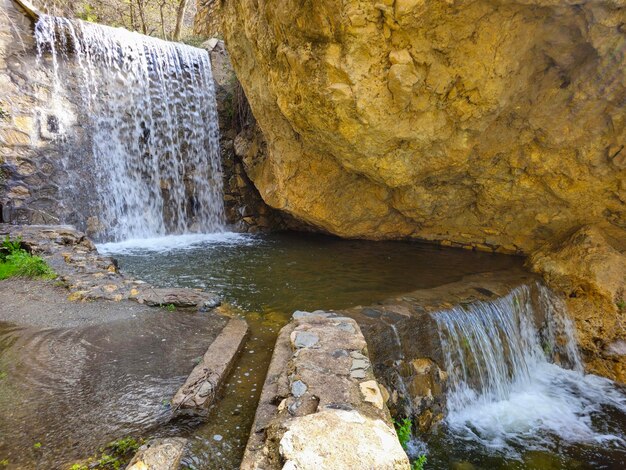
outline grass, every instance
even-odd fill
[[[68,470],[118,470],[125,467],[142,444],[143,440],[137,440],[132,437],[125,437],[111,442],[104,447],[100,449],[100,454],[93,457],[82,463],[74,463]]]
[[[622,299],[621,299],[617,301],[616,304],[619,310],[622,311],[626,309],[626,301],[625,301]]]
[[[52,270],[41,257],[32,255],[22,248],[21,239],[13,241],[7,236],[0,247],[0,280],[16,277],[46,278],[51,279],[57,276]]]

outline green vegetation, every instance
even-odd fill
[[[617,301],[616,304],[619,310],[622,311],[626,309],[626,301],[625,301],[622,299],[621,299]]]
[[[35,449],[40,449],[42,446],[43,445],[39,442],[38,442],[34,444],[33,447]]]
[[[426,455],[422,454],[418,459],[414,460],[411,464],[411,470],[424,470],[424,466],[427,462],[427,458]]]
[[[161,305],[161,308],[163,308],[169,312],[173,312],[176,311],[176,306],[173,304],[168,304],[166,305]]]
[[[9,460],[7,459],[2,459],[4,460],[0,460],[0,467],[8,466],[9,464]]]
[[[68,469],[71,470],[89,470],[89,467],[86,465],[76,463],[78,464],[74,464]]]
[[[405,418],[400,421],[393,420],[399,440],[403,448],[406,449],[407,445],[411,438],[412,432],[412,420],[409,418]]]
[[[0,380],[2,380],[7,377],[7,373],[3,371],[0,371]]]
[[[412,428],[413,424],[411,418],[404,418],[400,421],[395,420],[393,421],[398,437],[398,439],[403,448],[406,450],[409,442],[412,436]],[[427,457],[423,454],[411,463],[411,470],[423,470],[424,466],[427,462]]]
[[[41,277],[50,279],[56,277],[55,273],[52,270],[41,257],[32,255],[22,248],[21,239],[12,242],[8,235],[0,247],[0,280],[6,279],[12,277]]]
[[[82,463],[74,463],[68,470],[89,470],[93,469],[100,470],[118,470],[125,467],[135,453],[143,443],[143,440],[137,440],[129,436],[109,443],[104,447],[100,449],[99,455],[93,457]]]

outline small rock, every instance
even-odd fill
[[[307,348],[311,347],[315,345],[319,342],[319,336],[315,334],[304,331],[300,331],[295,334],[294,346],[299,349],[300,348]]]
[[[355,333],[356,331],[353,325],[350,325],[352,324],[342,322],[337,325],[339,329],[340,329],[349,333]]]
[[[298,310],[294,312],[292,316],[294,320],[305,318],[311,315],[311,313],[306,311],[300,311]]]
[[[366,359],[353,359],[351,367],[351,371],[362,369],[360,370],[367,370],[370,366],[370,362]]]
[[[218,307],[222,304],[221,300],[217,295],[215,296],[210,298],[201,303],[200,308],[199,306],[199,311],[204,313],[214,309]]]
[[[355,379],[363,379],[366,377],[366,373],[365,370],[361,369],[357,369],[350,372],[350,376]]]
[[[187,440],[182,438],[169,438],[165,439],[156,439],[141,447],[128,466],[128,470],[174,470],[178,468],[182,457]]]
[[[360,389],[363,396],[364,401],[371,403],[379,409],[383,409],[384,405],[384,400],[380,390],[378,384],[375,380],[369,380],[360,384]]]
[[[197,395],[201,396],[199,397],[204,397],[209,396],[212,392],[213,394],[213,388],[212,384],[208,382],[204,382],[200,387],[198,390]]]
[[[307,385],[303,382],[300,380],[296,380],[291,386],[291,392],[294,397],[298,398],[305,394],[307,390]]]

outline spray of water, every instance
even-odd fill
[[[448,413],[446,423],[453,433],[463,439],[477,442],[488,448],[512,453],[521,448],[554,448],[559,439],[571,442],[623,446],[625,442],[620,430],[598,427],[596,417],[609,409],[619,413],[626,413],[626,396],[611,381],[592,375],[585,375],[576,343],[573,324],[567,315],[564,304],[545,287],[538,284],[538,298],[533,299],[529,286],[519,287],[506,296],[490,302],[476,302],[464,308],[458,307],[434,314],[443,348],[446,368],[449,375]]]
[[[74,168],[82,164],[93,167],[91,186],[97,215],[102,226],[99,239],[111,241],[193,232],[218,232],[223,230],[224,216],[218,121],[210,60],[207,51],[180,44],[163,41],[121,29],[50,16],[41,15],[35,31],[40,61],[49,58],[53,79],[53,103],[78,91],[80,95],[80,125],[88,130],[91,146],[91,155],[64,154],[65,168]],[[71,178],[65,192],[66,204],[71,206],[77,195]],[[75,162],[80,157],[84,162]]]

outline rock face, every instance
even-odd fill
[[[626,295],[626,257],[612,246],[596,227],[585,227],[572,235],[562,242],[547,246],[532,255],[528,264],[536,271],[542,273],[553,289],[564,297],[570,314],[576,322],[579,343],[588,369],[595,373],[626,383]]]
[[[626,10],[614,1],[585,2],[546,0],[424,2],[420,0],[277,1],[251,2],[224,0],[220,10],[223,32],[236,71],[267,141],[267,152],[245,158],[246,170],[266,202],[324,230],[343,236],[375,238],[412,237],[452,241],[483,248],[530,253],[548,241],[556,240],[584,224],[595,224],[626,248],[626,121],[622,110],[626,96]]]
[[[260,135],[256,122],[250,111],[248,103],[235,74],[223,41],[212,37],[201,46],[209,52],[216,93],[216,98],[220,132],[220,147],[222,159],[225,214],[228,222],[240,231],[257,232],[286,226],[285,217],[278,211],[271,208],[264,202],[256,188],[246,174],[242,160],[244,153],[254,158],[257,154],[266,151],[260,140],[254,140],[254,136]],[[210,3],[204,6],[213,8],[216,3]],[[198,18],[204,18],[199,11]]]

